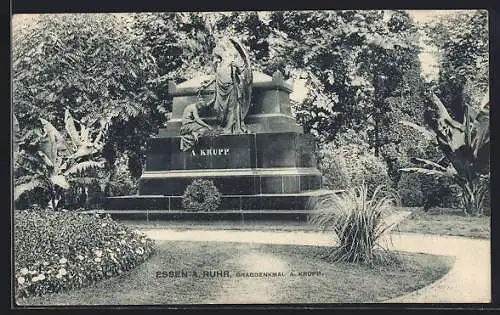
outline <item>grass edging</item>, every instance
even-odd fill
[[[250,303],[254,293],[266,287],[263,282],[273,286],[268,295],[273,295],[270,303],[379,303],[396,297],[402,292],[421,286],[425,287],[444,277],[452,269],[452,261],[449,257],[423,254],[405,253],[414,262],[397,268],[382,267],[373,269],[355,264],[329,264],[314,255],[324,250],[325,246],[309,246],[233,243],[174,241],[159,241],[159,252],[127,275],[97,283],[91,287],[65,293],[28,299],[24,305],[110,305],[197,304],[214,303],[214,299],[222,292],[247,295]],[[257,270],[267,263],[254,261],[258,257],[273,257],[295,271],[324,271],[324,276],[315,278],[287,277],[267,281],[259,278],[203,279],[178,278],[158,279],[154,275],[158,270],[185,269],[225,269],[235,272],[246,265],[240,265],[242,261],[251,264],[256,264]],[[232,297],[228,297],[229,304]]]

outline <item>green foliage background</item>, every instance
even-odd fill
[[[145,160],[146,140],[157,133],[167,122],[172,103],[168,95],[168,79],[179,83],[212,70],[211,50],[222,36],[237,36],[249,50],[255,69],[270,75],[278,69],[288,78],[305,80],[309,93],[300,103],[292,102],[293,113],[305,130],[320,140],[320,149],[346,151],[354,134],[367,159],[384,162],[393,187],[400,178],[399,168],[408,166],[410,157],[419,157],[437,161],[441,157],[436,148],[431,146],[416,132],[397,123],[402,120],[409,120],[421,125],[425,122],[426,103],[422,94],[431,87],[437,87],[443,101],[460,120],[460,99],[475,103],[488,84],[488,49],[487,12],[478,10],[457,14],[428,25],[417,25],[406,11],[400,10],[229,12],[209,13],[199,12],[115,14],[50,14],[37,16],[32,23],[14,24],[12,36],[13,50],[12,68],[13,108],[21,130],[20,138],[40,133],[39,118],[47,119],[59,130],[63,130],[64,112],[68,107],[76,119],[85,122],[104,118],[109,124],[102,155],[107,162],[101,174],[93,174],[100,179],[103,195],[111,195],[122,182],[122,190],[134,191],[131,186],[142,173]],[[421,76],[419,41],[424,33],[439,52],[439,77],[436,82],[426,83]]]

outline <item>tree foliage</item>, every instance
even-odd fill
[[[113,165],[117,152],[128,152],[139,167],[134,170],[136,175],[141,172],[144,159],[145,140],[157,132],[159,123],[163,120],[156,107],[157,98],[153,79],[158,77],[158,69],[151,54],[143,50],[139,38],[133,31],[129,17],[110,14],[49,14],[40,16],[34,23],[15,28],[13,34],[13,99],[14,111],[21,125],[26,126],[35,126],[39,124],[39,117],[49,121],[58,129],[64,128],[64,112],[68,107],[79,122],[92,124],[100,118],[110,122],[109,132],[105,136],[105,146],[104,153],[109,165]]]
[[[429,125],[435,134],[435,139],[445,158],[441,164],[425,159],[415,158],[414,163],[420,166],[403,168],[402,171],[434,176],[442,176],[451,178],[462,190],[463,207],[466,214],[472,214],[481,215],[483,211],[482,205],[486,193],[488,189],[489,169],[490,139],[489,129],[490,125],[489,116],[489,99],[487,94],[477,112],[470,104],[464,108],[465,117],[463,119],[464,123],[460,123],[452,118],[441,101],[434,93],[430,95],[432,110]]]
[[[297,116],[306,129],[326,141],[333,139],[336,134],[349,129],[369,131],[382,123],[382,118],[388,110],[385,100],[401,83],[403,74],[409,69],[418,65],[416,58],[415,34],[416,30],[406,13],[398,11],[388,13],[383,11],[312,11],[272,12],[269,23],[276,31],[272,33],[273,43],[273,57],[280,55],[287,67],[293,70],[300,70],[301,75],[306,78],[310,93],[297,112]],[[377,150],[380,145],[377,136],[372,136],[368,132],[366,141],[370,142]],[[389,20],[383,17],[388,14]]]
[[[148,79],[154,77],[157,72],[150,56],[142,50],[137,39],[130,30],[125,19],[108,14],[59,14],[57,15],[43,15],[34,23],[21,30],[14,30],[13,39],[13,97],[14,109],[22,125],[33,124],[40,117],[52,122],[57,129],[63,127],[65,109],[70,108],[77,119],[88,118],[109,118],[118,117],[122,119],[139,115],[155,97],[149,91]]]
[[[399,177],[398,168],[409,167],[408,157],[437,160],[439,151],[415,130],[397,123],[405,119],[421,126],[424,122],[424,106],[423,91],[427,88],[421,80],[418,41],[418,29],[406,11],[400,10],[327,10],[323,11],[226,12],[210,13],[195,12],[116,14],[56,14],[40,15],[33,23],[13,26],[13,95],[14,111],[21,129],[18,138],[35,142],[42,127],[40,118],[50,121],[58,131],[65,128],[65,110],[70,109],[77,124],[92,125],[102,120],[107,122],[107,131],[103,136],[102,154],[106,162],[101,184],[107,185],[113,177],[128,187],[141,175],[145,161],[146,139],[155,135],[168,119],[173,100],[168,95],[168,79],[179,83],[201,74],[213,71],[212,49],[220,38],[227,36],[237,37],[249,50],[255,69],[270,75],[279,69],[286,78],[305,79],[309,93],[301,102],[293,104],[293,113],[305,129],[324,143],[332,142],[337,149],[342,150],[342,141],[354,134],[367,151],[383,158],[387,164],[389,174],[396,182]],[[488,83],[486,11],[475,12],[444,19],[426,28],[427,33],[440,52],[440,74],[437,93],[447,107],[453,119],[461,123],[463,99],[477,110],[480,96]],[[132,181],[123,180],[123,166],[126,162]],[[105,191],[121,190],[108,185]],[[465,98],[460,95],[465,88]]]
[[[56,210],[62,197],[63,191],[69,189],[72,184],[83,184],[84,186],[94,179],[88,176],[87,171],[92,168],[99,168],[103,166],[103,161],[96,159],[103,146],[102,137],[107,127],[106,122],[101,121],[99,126],[86,126],[81,124],[77,130],[74,120],[67,109],[65,115],[66,137],[62,134],[47,120],[40,118],[43,128],[43,133],[40,137],[28,138],[21,144],[22,150],[18,153],[19,158],[16,162],[16,173],[14,193],[15,202],[25,193],[39,188],[50,197],[50,207]]]
[[[443,102],[449,111],[452,118],[463,123],[464,111],[464,103],[468,103],[474,106],[478,106],[489,84],[488,19],[488,12],[484,10],[471,10],[467,12],[454,14],[426,27],[426,32],[430,39],[431,44],[437,46],[439,54],[439,74],[437,95]]]

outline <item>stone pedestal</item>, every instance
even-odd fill
[[[139,195],[108,198],[105,207],[106,211],[115,214],[145,215],[156,217],[214,217],[225,218],[235,213],[237,218],[243,214],[256,217],[280,217],[304,218],[310,205],[311,199],[332,192],[321,189],[321,175],[316,166],[314,155],[314,143],[311,137],[303,134],[302,127],[296,123],[290,112],[289,97],[291,86],[284,81],[280,73],[276,73],[272,78],[264,74],[254,72],[253,102],[245,121],[252,133],[248,134],[223,135],[200,138],[194,150],[186,152],[180,151],[180,138],[179,133],[183,111],[186,106],[197,101],[196,91],[204,77],[176,86],[171,84],[168,92],[174,96],[172,119],[168,121],[166,129],[160,130],[158,137],[149,139],[145,171],[140,179]],[[196,178],[211,179],[223,195],[218,214],[189,214],[182,212],[181,197],[188,185]],[[201,118],[210,124],[216,119],[214,113],[208,113]],[[212,92],[208,90],[208,98]]]

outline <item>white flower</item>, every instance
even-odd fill
[[[62,275],[58,273],[56,276],[56,278],[61,279],[62,277]]]
[[[67,261],[67,259],[65,258],[61,258],[59,261],[60,264],[65,264]]]
[[[48,266],[49,264],[49,263],[45,261],[42,263],[44,266]]]
[[[135,252],[140,255],[142,255],[144,252],[145,251],[141,248],[143,247],[139,247]]]
[[[62,275],[66,275],[67,273],[66,269],[65,268],[61,268],[60,270],[59,268],[58,274]]]
[[[36,276],[31,279],[33,283],[34,282],[38,282],[40,280],[38,276]]]
[[[78,254],[77,259],[82,260],[85,258],[81,255],[79,255]]]
[[[101,262],[101,258],[97,257],[93,260],[96,262]]]
[[[34,275],[34,274],[38,274],[38,272],[36,271],[29,271],[29,274]]]
[[[103,252],[100,250],[95,250],[94,252],[97,257],[101,257]]]
[[[141,243],[146,243],[146,240],[145,239],[141,239]]]
[[[107,223],[102,223],[101,226],[103,227],[107,226]]]
[[[38,278],[40,280],[44,280],[46,278],[44,274],[43,273],[39,275]]]
[[[25,275],[28,274],[29,270],[26,268],[22,268],[20,271],[21,275]]]
[[[18,279],[17,279],[19,284],[24,284],[25,280],[25,278],[23,277],[18,277]]]

